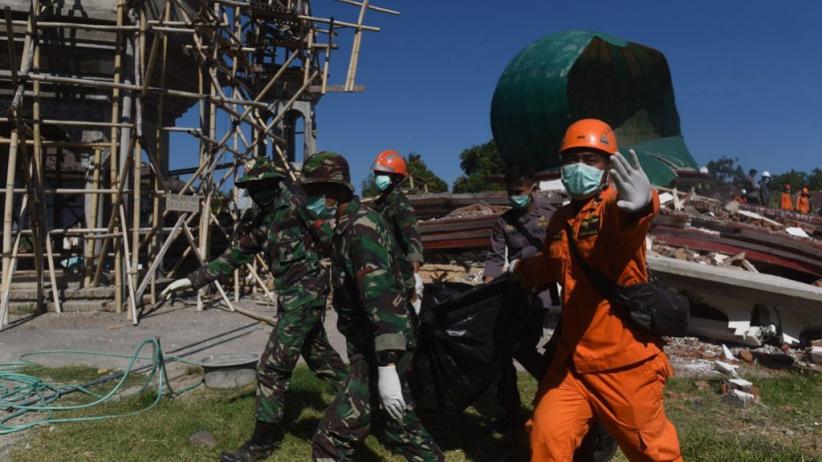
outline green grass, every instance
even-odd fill
[[[58,426],[54,431],[39,429],[32,431],[27,440],[32,449],[13,451],[11,460],[20,462],[50,460],[73,461],[103,461],[118,460],[141,461],[189,461],[214,460],[220,451],[235,448],[250,435],[253,425],[254,388],[248,387],[241,390],[219,392],[202,388],[174,400],[164,400],[155,408],[138,416],[105,421]],[[685,459],[691,461],[822,461],[822,424],[822,404],[822,374],[810,375],[791,374],[775,378],[753,380],[761,392],[763,405],[747,409],[735,409],[721,402],[718,392],[719,382],[711,382],[707,391],[697,387],[693,380],[675,379],[670,382],[666,394],[666,409],[678,429]],[[448,462],[479,461],[512,461],[527,460],[527,442],[523,435],[510,438],[493,437],[482,429],[483,413],[490,414],[495,408],[490,396],[461,416],[423,416],[427,427],[446,453]],[[332,398],[326,386],[318,381],[304,368],[297,368],[287,400],[286,419],[289,424],[281,448],[268,460],[281,462],[310,460],[310,439],[326,405]],[[393,455],[372,435],[358,453],[356,461],[399,461],[403,459]],[[93,412],[122,412],[135,409],[154,398],[148,394],[108,404]],[[219,445],[212,450],[193,447],[187,440],[197,430],[209,430]],[[535,390],[535,382],[526,376],[520,376],[520,386],[524,400],[529,401]],[[626,460],[621,454],[615,460]]]

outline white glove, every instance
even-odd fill
[[[394,365],[378,367],[378,388],[383,406],[387,413],[398,422],[402,420],[406,405],[404,401],[399,377]]]
[[[421,306],[422,300],[420,297],[417,297],[416,300],[412,301],[411,303],[414,310],[417,315],[419,315],[421,310]]]
[[[188,278],[183,278],[175,280],[171,283],[161,292],[160,297],[164,299],[168,300],[174,292],[180,291],[188,289],[192,287],[192,281]]]
[[[612,161],[612,167],[610,171],[616,185],[618,192],[618,199],[617,206],[624,211],[630,213],[634,213],[643,210],[651,202],[652,192],[650,182],[647,176],[641,167],[635,151],[631,149],[629,152],[629,159],[626,159],[620,152],[613,156]]]
[[[510,262],[507,268],[506,272],[512,274],[516,271],[516,267],[517,267],[520,261],[519,259],[515,259]]]
[[[414,308],[417,314],[420,314],[421,304],[423,299],[424,289],[424,285],[421,277],[418,272],[414,274],[415,283],[416,301],[413,302]]]

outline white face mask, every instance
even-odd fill
[[[386,191],[390,186],[392,182],[391,177],[387,175],[381,174],[377,174],[375,177],[375,185],[378,190],[382,192]]]
[[[572,197],[577,198],[585,197],[597,191],[600,187],[604,171],[580,162],[563,166],[561,170],[562,174],[562,182],[566,189]]]

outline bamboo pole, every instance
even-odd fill
[[[84,260],[86,263],[84,266],[84,274],[83,287],[90,287],[92,280],[92,268],[89,263],[94,261],[95,245],[97,244],[93,242],[84,242],[84,247],[85,253]],[[94,149],[94,154],[91,191],[99,191],[101,171],[102,153],[102,149],[98,147]],[[99,194],[92,194],[90,201],[89,221],[87,224],[88,227],[96,227],[97,225],[99,199]]]
[[[230,311],[238,313],[257,320],[265,322],[273,326],[276,325],[276,320],[233,305],[221,285],[218,281],[214,281],[213,283],[217,289],[226,305]],[[192,234],[187,225],[183,224],[183,228],[184,234],[185,234],[191,248],[201,265],[206,264],[206,260],[198,252],[197,247]]]
[[[10,293],[10,287],[18,255],[19,245],[22,235],[20,232],[15,236],[15,242],[12,248],[9,256],[10,260],[10,271],[3,273],[0,277],[0,287],[3,287],[0,291],[0,330],[2,330],[3,326],[8,324],[8,308]],[[27,210],[28,202],[28,196],[23,196],[18,219],[20,223]],[[4,253],[4,257],[8,254]]]
[[[117,157],[119,142],[119,130],[112,126],[110,133],[109,162],[109,179],[111,188],[119,187],[117,180],[117,170],[118,166]],[[117,32],[115,45],[113,82],[118,85],[121,79],[122,63],[123,33]],[[95,274],[92,285],[98,287],[105,261],[109,240],[105,238],[101,244],[100,252],[95,269]],[[119,122],[120,102],[120,89],[115,86],[112,90],[112,106],[110,118],[112,124]],[[119,0],[116,9],[116,26],[122,26],[124,19],[125,0]],[[111,195],[110,213],[110,224],[114,217],[117,204],[117,195]],[[115,305],[119,305],[117,298],[119,291],[115,288]],[[106,233],[110,233],[114,230],[110,226]]]
[[[154,275],[171,245],[179,234],[181,227],[187,218],[187,214],[181,214],[178,218],[169,235],[163,243],[157,255],[151,264],[143,279],[140,283],[136,290],[136,297],[138,301],[142,301],[142,296],[149,282],[154,280]]]
[[[120,142],[117,160],[123,173],[117,176],[116,181],[118,186],[126,186],[128,179],[128,166],[131,162],[133,141],[136,145],[137,137],[133,137],[131,128],[124,127],[120,129]],[[128,244],[123,242],[122,251],[116,242],[113,247],[116,249],[114,266],[115,284],[115,312],[123,312],[123,292],[124,288],[123,279],[125,275],[123,269],[130,266],[130,262],[123,262],[123,252]],[[122,79],[128,87],[140,87],[131,84],[136,75],[135,62],[138,51],[134,36],[125,38],[123,45],[125,57],[122,62],[123,66]],[[132,90],[122,93],[120,116],[121,120],[134,121],[133,95]],[[114,233],[119,234],[126,238],[127,223],[124,219],[125,213],[121,214],[118,222],[116,211],[112,211],[115,225]],[[114,193],[114,200],[119,208],[125,199],[123,193]]]
[[[136,307],[136,300],[133,282],[132,281],[132,268],[130,263],[128,239],[126,228],[123,226],[121,231],[124,256],[123,260],[126,267],[126,271],[127,275],[126,280],[130,298],[131,319],[133,325],[138,325],[138,317]],[[125,208],[121,203],[119,209],[121,223],[127,223],[126,219]]]
[[[155,139],[158,147],[155,152],[159,155],[155,165],[154,186],[155,192],[161,188],[166,189],[163,169],[164,165],[163,154],[167,155],[168,148],[166,138],[167,134],[161,131],[165,98],[165,95],[160,95],[157,107],[157,114],[156,118],[158,127],[155,133]],[[168,53],[168,35],[162,35],[162,50],[159,87],[166,88],[166,77]],[[160,196],[154,195],[152,209],[152,228],[158,228],[162,225]],[[149,261],[154,262],[158,257],[160,249],[159,242],[159,236],[151,236],[151,248],[149,252]],[[147,273],[151,275],[150,295],[152,304],[156,303],[157,292],[156,287],[156,269]],[[164,6],[163,18],[161,24],[170,22],[171,12],[171,2],[167,0]]]
[[[34,155],[33,160],[36,195],[37,212],[41,221],[38,227],[39,242],[45,241],[46,252],[51,290],[55,311],[60,314],[62,310],[59,294],[51,239],[47,232],[48,223],[46,217],[46,208],[44,188],[45,180],[41,128],[40,123],[35,123],[33,127],[34,145]],[[40,82],[34,81],[33,86],[33,110],[32,114],[35,121],[41,117],[40,99]],[[33,35],[36,29],[35,22],[40,10],[40,0],[33,0],[33,13],[27,27]],[[34,50],[33,61],[33,70],[40,71],[40,51],[39,40],[33,37]],[[36,245],[41,253],[42,246]]]
[[[6,28],[8,43],[9,61],[13,82],[16,88],[9,111],[10,117],[17,119],[17,123],[13,124],[10,140],[6,182],[6,193],[4,207],[3,246],[3,260],[2,269],[6,279],[0,288],[0,300],[5,301],[9,298],[12,273],[12,259],[9,253],[11,249],[11,239],[14,199],[13,192],[16,179],[18,149],[22,151],[24,159],[26,146],[24,135],[22,144],[20,141],[22,128],[20,105],[23,96],[25,85],[18,77],[16,47],[13,39],[14,35],[11,20],[11,9],[5,6]],[[23,58],[19,68],[19,74],[24,75],[28,72],[33,61],[33,53],[30,32],[28,28],[24,41]],[[8,322],[8,310],[6,309],[0,322],[0,327]],[[30,16],[36,13],[32,10]]]
[[[357,23],[357,27],[354,33],[354,37],[353,41],[345,87],[346,91],[353,91],[354,87],[358,64],[359,55],[362,39],[362,22],[363,24],[365,14],[368,8],[369,0],[362,0],[361,6]]]
[[[207,130],[206,113],[206,107],[205,100],[199,100],[199,114],[200,130],[204,132]],[[203,248],[204,232],[204,228],[208,228],[208,221],[204,218],[206,213],[200,213],[199,218],[200,221],[198,235],[201,249]],[[208,289],[204,287],[197,290],[196,301],[196,310],[201,312],[204,308],[203,303],[203,297]],[[201,166],[209,164],[206,157],[207,148],[207,144],[201,140],[199,151],[199,158]],[[203,75],[204,71],[201,67],[197,67],[197,72],[198,92],[202,93],[204,89]],[[208,174],[202,176],[201,185],[201,191],[207,179]],[[205,206],[201,204],[201,212],[205,210]]]
[[[128,274],[132,296],[139,277],[139,249],[141,218],[142,162],[142,106],[145,96],[145,90],[135,97],[136,109],[136,140],[133,151],[132,186],[133,190],[132,197],[132,213],[131,260]],[[144,65],[145,61],[146,33],[146,22],[145,3],[139,6],[139,24],[138,37],[135,42],[136,48],[134,56],[135,68],[135,83],[146,88],[153,64],[154,56],[149,57],[148,69]],[[138,323],[136,309],[133,309],[129,317],[135,325]],[[156,54],[156,46],[160,42],[155,38],[151,52],[152,56]],[[131,302],[132,306],[142,301],[136,298]]]
[[[264,282],[255,269],[251,264],[246,263],[245,265],[255,280],[260,286],[268,298],[272,300],[276,305],[277,301],[273,293],[270,292]],[[223,228],[219,226],[219,223],[216,217],[213,213],[209,212],[210,214],[210,220],[216,224],[226,239],[230,241],[233,239]],[[255,255],[255,260],[259,256]]]
[[[133,91],[142,91],[142,87],[137,85],[80,78],[64,77],[48,74],[30,72],[26,75],[28,79],[51,83],[115,89]],[[166,89],[155,87],[148,87],[147,92],[153,94],[161,94],[165,95],[198,100],[206,99],[211,101],[212,97],[206,94],[195,93],[178,90]],[[251,106],[264,109],[269,106],[264,103],[257,103],[243,99],[227,99],[219,97],[213,97],[214,102],[220,104],[232,104],[246,106]]]

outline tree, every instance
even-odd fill
[[[422,192],[426,190],[426,186],[429,193],[448,192],[448,187],[447,183],[431,171],[427,166],[423,159],[421,154],[415,153],[409,153],[407,160],[408,174],[414,178],[414,186],[413,190],[416,192]],[[363,181],[361,185],[362,197],[372,197],[380,194],[376,187],[373,173],[370,173]],[[410,188],[411,182],[407,179],[402,188]]]
[[[492,140],[488,142],[480,145],[476,145],[464,150],[460,155],[460,166],[465,175],[458,177],[454,184],[453,191],[456,193],[469,193],[504,189],[502,185],[487,181],[486,177],[490,175],[497,175],[506,171],[506,167],[500,156],[497,148],[495,142]]]
[[[706,166],[714,183],[720,185],[726,185],[730,184],[739,187],[744,187],[745,181],[745,173],[739,162],[739,158],[732,158],[724,156],[718,159],[708,162]]]
[[[374,174],[370,172],[367,177],[362,180],[361,187],[361,197],[374,197],[379,195],[379,190],[376,188]]]
[[[448,186],[446,182],[431,171],[423,160],[421,155],[417,153],[410,153],[408,156],[408,166],[409,174],[413,176],[415,189],[419,191],[424,191],[426,186],[429,193],[439,193],[448,191]]]
[[[807,179],[809,189],[813,191],[822,191],[822,168],[814,168],[808,176]]]
[[[773,192],[782,192],[785,184],[790,184],[794,193],[798,191],[803,187],[809,184],[809,177],[808,173],[792,170],[782,174],[774,175],[771,183],[770,190]],[[819,170],[818,168],[813,172],[815,173]]]

